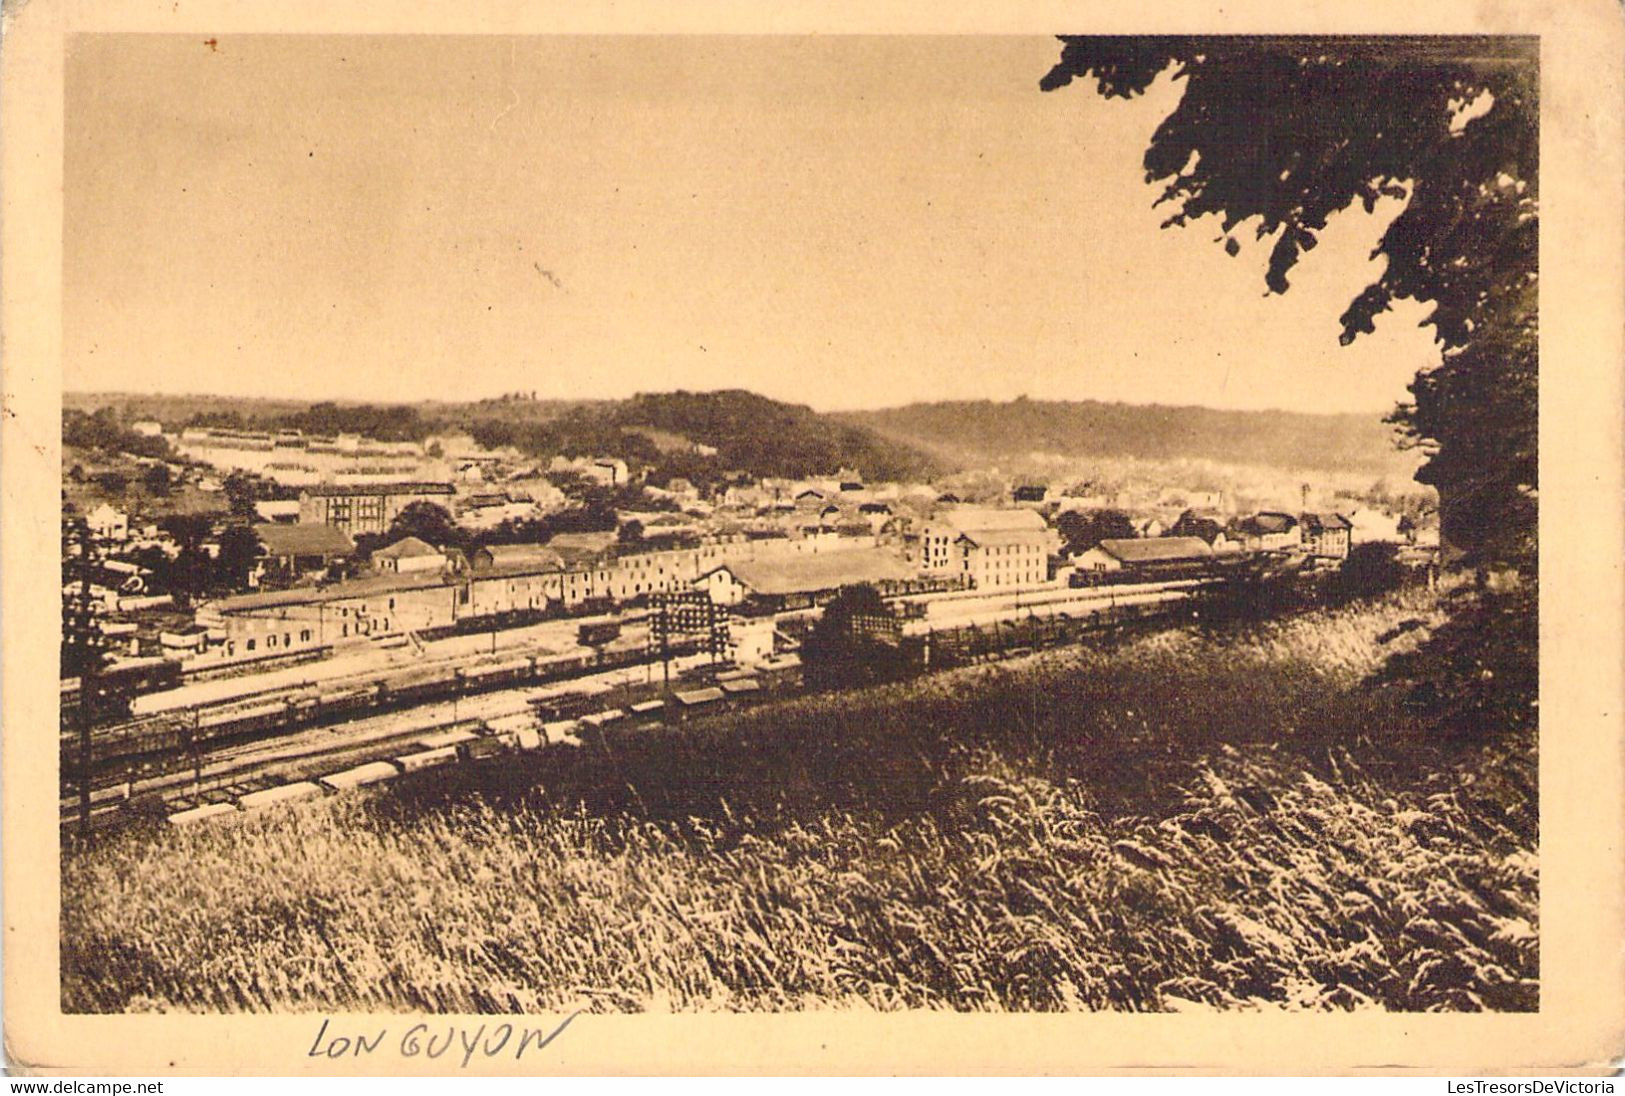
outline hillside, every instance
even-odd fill
[[[940,471],[939,463],[912,444],[885,439],[866,427],[845,422],[802,405],[786,404],[739,389],[705,393],[677,392],[639,395],[615,406],[611,414],[621,427],[646,427],[717,449],[721,464],[766,475],[793,476],[835,472],[843,467],[854,469],[867,479],[882,480],[925,478]]]
[[[1538,804],[1533,730],[1484,722],[1472,736],[1441,736],[1412,718],[1400,691],[1370,687],[1369,674],[1439,623],[1429,593],[1416,591],[1238,632],[1161,634],[1101,650],[1076,648],[854,692],[813,696],[665,729],[607,732],[588,749],[531,753],[399,779],[389,791],[338,797],[224,822],[114,835],[63,855],[62,998],[65,1010],[389,1011],[483,1013],[838,1009],[995,1011],[1252,1009],[1529,1010],[1539,1007]]]
[[[791,477],[832,474],[845,467],[874,480],[927,478],[943,471],[942,463],[913,445],[884,438],[866,427],[741,390],[641,394],[621,401],[578,401],[507,398],[470,402],[378,403],[272,400],[204,395],[145,395],[114,393],[64,393],[64,408],[84,412],[111,407],[124,422],[153,417],[172,429],[190,422],[263,428],[290,427],[316,433],[355,431],[386,440],[419,440],[443,429],[466,431],[488,446],[512,445],[541,457],[551,454],[613,456],[673,475],[713,481],[730,472]],[[702,455],[699,447],[717,451]]]
[[[863,426],[842,422],[804,406],[781,403],[739,389],[703,393],[682,391],[636,395],[630,399],[578,406],[562,414],[523,415],[516,404],[500,417],[466,406],[448,420],[469,431],[482,445],[510,445],[534,454],[617,456],[660,475],[680,475],[697,482],[714,482],[734,471],[757,477],[828,475],[849,467],[868,479],[884,480],[928,477],[941,470],[939,462],[914,446],[886,439]]]
[[[1035,454],[1082,458],[1106,457],[1145,460],[1204,460],[1285,468],[1322,469],[1408,476],[1414,467],[1414,456],[1395,448],[1393,429],[1374,415],[1320,415],[1272,411],[1226,411],[1200,407],[1017,399],[1011,402],[969,401],[913,404],[898,408],[840,414],[839,418],[902,444],[915,446],[957,463],[1009,462]]]

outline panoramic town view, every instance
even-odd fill
[[[1534,474],[1534,53],[1522,40],[1079,39],[675,44],[667,99],[636,81],[654,43],[580,42],[215,42],[198,76],[195,41],[85,39],[69,60],[67,374],[62,413],[62,1003],[70,1012],[366,1010],[499,1013],[849,1008],[1534,1010],[1539,1007]],[[156,149],[129,143],[133,117],[174,110]],[[965,80],[958,92],[903,91],[938,69]],[[176,217],[228,254],[173,242]],[[434,90],[470,70],[473,91]]]

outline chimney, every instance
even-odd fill
[[[1309,512],[1309,502],[1311,490],[1310,484],[1304,482],[1301,486],[1301,508],[1302,512]]]

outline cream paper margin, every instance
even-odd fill
[[[495,0],[419,3],[191,0],[15,0],[6,4],[0,118],[3,409],[0,413],[0,648],[3,652],[4,987],[6,1048],[13,1068],[43,1072],[143,1074],[461,1073],[612,1074],[1059,1074],[1120,1072],[1301,1073],[1417,1071],[1435,1073],[1596,1072],[1625,1055],[1625,751],[1622,747],[1622,516],[1621,435],[1625,292],[1621,9],[1605,0],[1532,3],[1259,3],[1121,5],[1048,2],[949,6],[903,0],[859,0],[794,7],[716,0],[671,5],[649,0],[542,7]],[[1530,33],[1542,36],[1542,820],[1542,1011],[1532,1015],[1294,1014],[985,1016],[848,1012],[762,1015],[582,1016],[544,1052],[511,1059],[407,1059],[385,1054],[336,1062],[306,1056],[322,1016],[64,1016],[59,1013],[56,678],[60,442],[62,79],[66,35],[117,30],[186,34],[202,39],[252,33],[1153,33]],[[476,1027],[492,1017],[335,1017],[333,1029],[392,1030],[391,1043],[417,1019]]]

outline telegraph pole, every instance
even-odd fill
[[[76,782],[78,786],[79,812],[78,826],[81,836],[87,836],[90,830],[91,796],[90,779],[94,710],[99,701],[98,671],[101,662],[100,637],[93,610],[92,579],[94,545],[88,525],[81,516],[69,520],[63,532],[63,562],[76,582],[77,589],[66,596],[67,604],[63,620],[63,646],[71,655],[80,680],[79,704],[76,715],[78,735],[77,742]]]

